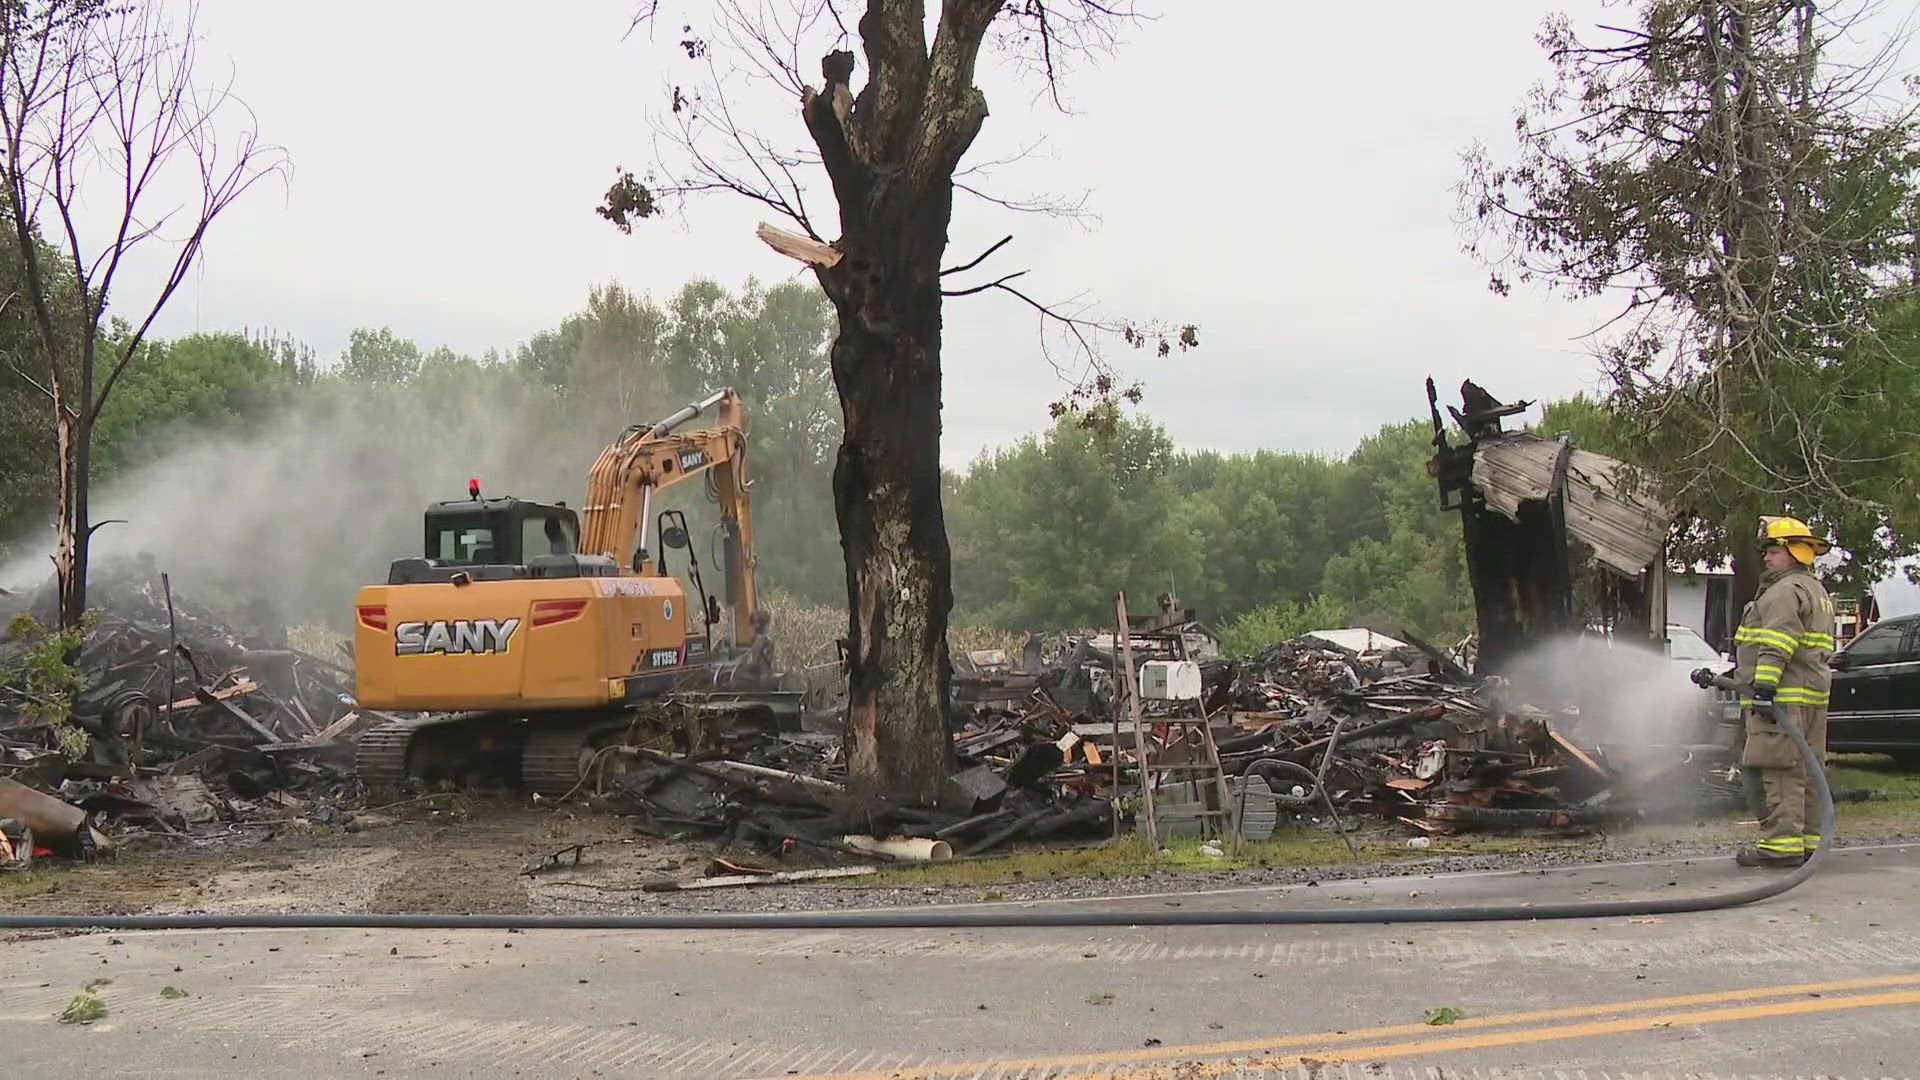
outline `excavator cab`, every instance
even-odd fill
[[[612,559],[579,554],[579,516],[564,503],[548,504],[510,497],[482,498],[475,482],[468,499],[437,502],[425,508],[422,556],[396,560],[390,565],[389,585],[450,580],[458,573],[468,580],[613,576],[619,571]]]
[[[444,565],[524,565],[540,555],[571,555],[577,552],[579,528],[577,514],[562,504],[545,504],[507,497],[439,502],[428,507],[425,513],[424,557]]]

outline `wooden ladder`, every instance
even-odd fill
[[[1117,656],[1121,670],[1121,686],[1133,725],[1142,792],[1141,808],[1143,831],[1153,851],[1160,848],[1161,816],[1157,802],[1167,794],[1155,789],[1160,776],[1172,776],[1171,789],[1187,788],[1199,808],[1191,813],[1200,823],[1202,837],[1227,841],[1237,853],[1240,839],[1235,800],[1202,702],[1192,702],[1193,715],[1155,717],[1151,727],[1166,733],[1164,747],[1185,747],[1189,760],[1179,763],[1158,763],[1142,712],[1124,592],[1117,598]],[[1180,659],[1189,659],[1183,637],[1178,650]]]

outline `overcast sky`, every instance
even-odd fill
[[[1100,221],[1091,228],[963,204],[951,235],[956,257],[1012,231],[1017,237],[994,265],[1028,269],[1031,289],[1049,300],[1085,295],[1110,313],[1199,323],[1203,348],[1182,358],[1117,357],[1147,384],[1146,407],[1183,447],[1344,451],[1381,424],[1422,413],[1425,374],[1452,388],[1469,375],[1501,397],[1558,397],[1597,385],[1581,335],[1595,312],[1529,291],[1502,300],[1486,290],[1487,272],[1463,253],[1452,220],[1460,151],[1478,137],[1509,146],[1513,106],[1548,69],[1532,38],[1543,14],[1537,3],[1323,5],[1160,0],[1158,20],[1133,28],[1116,56],[1071,78],[1072,115],[1062,116],[1004,77],[987,82],[993,112],[977,149],[987,159],[1047,135],[1047,155],[995,175],[1005,192],[1086,190]],[[754,207],[716,197],[623,237],[591,212],[618,164],[642,170],[652,156],[644,112],[661,101],[665,41],[623,40],[634,0],[558,0],[542,5],[426,0],[315,3],[202,0],[207,60],[228,63],[266,138],[287,148],[294,166],[288,185],[260,189],[216,224],[202,267],[162,323],[161,333],[271,327],[335,355],[355,326],[388,326],[426,347],[509,348],[580,307],[589,285],[613,279],[660,295],[694,275],[779,280],[795,268],[753,239]],[[945,455],[951,465],[1042,427],[1060,382],[1037,355],[1034,319],[1012,299],[987,294],[947,304]],[[799,134],[792,111],[770,109],[762,122],[775,133]],[[1598,4],[1573,5],[1576,20],[1594,21]]]

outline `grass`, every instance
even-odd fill
[[[89,984],[88,988],[73,997],[58,1018],[61,1024],[90,1024],[107,1016],[108,1009],[103,999],[93,992],[93,984]]]
[[[1875,791],[1890,801],[1920,802],[1920,774],[1903,770],[1886,757],[1867,754],[1833,755],[1828,764],[1829,783],[1837,789],[1866,788]]]
[[[61,874],[53,869],[28,869],[0,874],[0,900],[10,900],[40,895],[56,890]]]
[[[1836,807],[1839,834],[1844,837],[1851,833],[1863,837],[1920,832],[1920,774],[1904,770],[1884,756],[1863,754],[1833,755],[1828,764],[1829,783],[1836,789],[1864,788],[1874,792],[1874,799],[1863,803],[1840,803]]]
[[[338,646],[348,641],[349,637],[324,624],[308,623],[288,628],[288,641],[292,647],[335,663],[343,663],[343,654]]]

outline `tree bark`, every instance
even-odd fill
[[[942,295],[939,275],[953,206],[953,171],[987,119],[986,99],[973,84],[978,49],[1005,0],[944,0],[930,47],[922,0],[870,0],[858,28],[870,72],[857,98],[851,91],[854,54],[839,49],[822,58],[823,86],[802,95],[802,116],[833,186],[842,229],[838,261],[815,260],[815,273],[837,312],[839,328],[829,356],[845,424],[833,480],[848,592],[849,765],[855,788],[865,793],[931,802],[951,770],[953,757],[947,722],[951,664],[945,636],[951,604],[951,560],[941,500],[940,444]]]
[[[69,414],[65,395],[55,380],[52,407],[55,428],[57,509],[54,561],[57,593],[57,615],[59,627],[65,629],[77,623],[80,614],[74,610],[76,605],[83,613],[85,600],[85,574],[78,543],[77,514],[81,509],[76,484],[75,452],[77,439],[76,420]]]
[[[90,515],[91,424],[84,414],[76,417],[68,412],[65,394],[57,390],[53,407],[57,457],[57,532],[54,556],[58,625],[62,630],[80,625],[87,607],[87,583],[92,529]]]
[[[839,330],[829,354],[845,422],[832,482],[849,595],[849,689],[848,748],[851,777],[864,793],[922,800],[935,798],[953,765],[947,719],[951,666],[945,638],[951,604],[951,561],[941,498],[939,448],[941,425],[941,299],[938,274],[951,198],[876,192],[860,232],[843,237],[846,259],[818,273],[839,314]]]
[[[68,421],[73,441],[70,454],[62,458],[64,469],[72,469],[68,485],[72,493],[71,508],[63,511],[63,530],[59,546],[69,554],[67,579],[58,582],[60,595],[60,625],[63,630],[78,627],[86,614],[92,529],[90,517],[90,486],[92,423],[84,414],[80,419]]]

